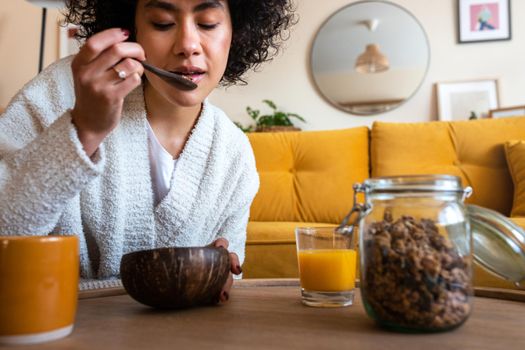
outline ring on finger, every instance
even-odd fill
[[[114,66],[112,68],[117,74],[120,79],[125,80],[127,78],[127,74],[124,70],[120,70]]]

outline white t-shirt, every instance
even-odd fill
[[[167,194],[170,191],[171,179],[177,163],[177,159],[173,159],[172,155],[161,145],[148,122],[148,135],[149,153],[151,174],[154,196],[154,206],[158,205]]]

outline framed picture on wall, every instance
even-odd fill
[[[511,19],[510,0],[458,0],[458,43],[484,42],[488,41],[511,40]]]
[[[498,87],[498,83],[496,79],[487,79],[485,80],[479,80],[455,82],[445,82],[436,84],[438,111],[439,120],[449,121],[488,118],[490,110],[499,108]]]
[[[78,30],[78,26],[70,24],[65,25],[67,26],[59,25],[59,59],[70,55],[75,54],[79,51],[80,45],[75,36]]]
[[[495,109],[490,110],[489,114],[489,118],[501,118],[510,117],[521,116],[525,116],[525,105],[520,106],[507,107],[503,108]]]

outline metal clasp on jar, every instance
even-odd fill
[[[468,186],[463,189],[462,203],[463,202],[472,195],[473,191],[472,187]]]
[[[353,185],[354,194],[353,199],[353,206],[349,213],[345,216],[341,223],[336,229],[336,231],[342,234],[352,234],[355,228],[358,224],[360,220],[364,217],[370,212],[371,206],[366,203],[366,195],[369,187],[365,184],[357,183]],[[365,203],[358,203],[357,198],[358,193],[365,193]],[[357,214],[353,219],[352,214]]]

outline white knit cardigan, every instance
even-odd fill
[[[105,278],[118,276],[121,256],[130,251],[166,246],[203,246],[222,236],[230,241],[230,250],[238,254],[242,264],[250,205],[258,189],[259,182],[252,149],[247,138],[227,117],[222,111],[205,101],[200,116],[184,148],[172,177],[170,193],[154,207],[148,148],[146,114],[142,87],[135,89],[125,100],[121,123],[105,140],[91,160],[85,153],[72,123],[70,112],[75,100],[70,57],[52,65],[25,86],[13,99],[0,119],[0,235],[23,235],[76,234],[80,239],[81,276],[85,278]]]

